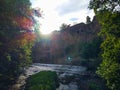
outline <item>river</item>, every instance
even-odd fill
[[[55,89],[58,90],[78,90],[77,81],[78,78],[79,80],[79,75],[83,74],[86,70],[86,67],[80,66],[66,65],[51,64],[43,64],[39,63],[35,63],[33,64],[28,68],[27,68],[25,73],[27,77],[34,74],[39,72],[42,71],[56,71],[59,79],[60,84],[59,88]]]

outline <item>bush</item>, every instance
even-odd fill
[[[48,71],[42,71],[38,73],[29,77],[27,81],[26,88],[25,90],[56,90],[56,89],[59,85],[58,78],[56,72]]]
[[[79,46],[81,47],[80,52],[80,56],[85,59],[96,58],[99,56],[101,49],[100,50],[100,45],[102,41],[103,40],[99,37],[97,37],[93,39],[92,42],[89,42],[83,43]]]

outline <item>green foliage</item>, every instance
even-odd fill
[[[119,8],[118,10],[120,3],[120,1],[118,0],[90,0],[89,7],[90,9],[94,9],[95,12],[104,11],[105,10],[113,12],[119,11]],[[118,7],[117,8],[117,6],[118,6]]]
[[[79,56],[85,59],[91,59],[98,58],[101,50],[100,47],[101,41],[102,43],[102,38],[100,37],[95,37],[92,41],[88,42],[76,42],[75,44],[69,45],[69,43],[67,47],[66,45],[65,52],[66,55],[74,57]]]
[[[102,47],[104,51],[102,55],[103,59],[103,62],[102,63],[98,69],[97,73],[102,77],[107,80],[107,83],[108,87],[112,89],[112,90],[116,90],[120,89],[119,85],[120,83],[120,62],[119,64],[120,60],[119,58],[120,58],[119,52],[120,54],[120,39],[116,39],[115,37],[111,36],[107,38],[102,45]]]
[[[32,62],[31,59],[31,48],[32,48],[35,36],[30,30],[34,23],[34,18],[32,12],[33,9],[30,6],[31,4],[29,0],[0,0],[0,36],[0,72],[0,90],[7,90],[9,89],[9,85],[14,83],[18,75],[23,71],[24,67],[28,65]]]
[[[102,26],[102,31],[101,29],[100,35],[104,37],[104,41],[101,46],[102,50],[103,50],[102,55],[103,60],[97,71],[97,75],[98,74],[107,81],[107,86],[112,90],[120,90],[120,84],[119,86],[120,82],[120,10],[118,9],[120,6],[119,7],[120,1],[118,0],[107,0],[109,1],[105,0],[101,1],[102,0],[91,0],[90,3],[90,8],[94,9],[94,10],[99,21]]]
[[[101,25],[102,25],[102,29],[100,33],[101,35],[106,36],[108,35],[108,38],[110,34],[111,35],[117,38],[120,37],[120,30],[119,29],[120,23],[119,18],[120,20],[120,13],[118,12],[110,13],[112,12],[106,11],[101,11],[100,14],[97,14],[98,19]]]
[[[87,42],[80,45],[81,49],[80,50],[80,56],[86,59],[95,58],[97,58],[99,56],[100,50],[100,45],[102,41],[102,40],[99,36],[98,38],[94,38],[92,42]]]
[[[56,90],[56,86],[57,88],[58,86],[59,85],[57,76],[56,72],[48,71],[42,71],[34,75],[30,76],[30,77],[27,81],[26,89],[24,90]]]

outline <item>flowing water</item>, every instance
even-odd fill
[[[49,71],[55,71],[57,72],[60,84],[59,88],[55,89],[58,90],[78,90],[77,82],[76,82],[78,78],[79,80],[79,75],[81,75],[86,71],[86,67],[80,66],[66,65],[51,64],[43,64],[39,63],[36,63],[32,64],[28,69],[27,68],[25,73],[27,77],[28,76],[32,75],[41,71],[46,71],[44,70]]]

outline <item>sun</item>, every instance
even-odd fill
[[[39,31],[42,33],[40,34],[47,35],[48,35],[52,33],[52,31],[44,30]]]

